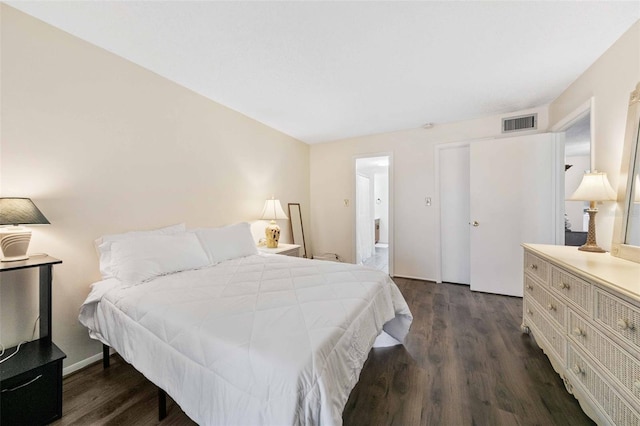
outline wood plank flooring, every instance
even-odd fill
[[[593,425],[573,397],[566,392],[560,378],[553,370],[548,360],[532,339],[519,331],[522,313],[522,299],[471,292],[468,287],[397,278],[396,282],[407,300],[415,318],[405,346],[372,350],[343,413],[344,425],[456,425]],[[64,379],[63,416],[55,425],[157,425],[157,388],[115,354],[109,369],[103,370],[100,362]],[[160,425],[194,425],[192,421],[168,398],[168,416]]]

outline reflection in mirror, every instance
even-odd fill
[[[300,203],[289,203],[288,206],[291,228],[291,234],[293,239],[293,243],[300,245],[300,253],[302,257],[306,258],[307,254],[304,235],[301,212]]]
[[[586,211],[589,207],[589,201],[573,201],[569,199],[579,186],[585,173],[591,171],[591,118],[590,113],[591,107],[583,112],[581,117],[564,130],[565,174],[564,203],[565,245],[580,246],[586,243],[589,217]]]
[[[611,254],[640,264],[640,198],[638,194],[640,190],[640,149],[639,145],[640,127],[640,83],[638,83],[635,90],[631,92],[629,102],[620,176],[619,181],[618,195]]]
[[[631,152],[633,156],[630,169],[631,170],[629,182],[630,188],[629,193],[627,222],[625,243],[628,245],[640,246],[640,149],[638,146],[638,141],[640,137],[640,121],[637,126],[637,132],[635,136],[636,141],[635,148],[635,153]]]

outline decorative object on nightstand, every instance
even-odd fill
[[[0,359],[0,425],[44,425],[62,417],[62,362],[66,356],[52,341],[52,266],[63,262],[50,256],[34,256],[26,260],[4,263],[0,263],[0,273],[25,269],[37,268],[39,272],[39,339],[21,344],[13,348],[6,349]]]
[[[288,218],[282,208],[280,201],[273,197],[270,199],[265,201],[265,203],[260,219],[265,220],[271,220],[270,224],[265,229],[265,234],[267,239],[266,248],[277,248],[280,235],[280,227],[276,224],[276,220],[288,219]]]
[[[31,237],[31,231],[18,225],[47,224],[51,223],[46,218],[29,198],[3,197],[0,200],[0,225],[13,225],[6,228],[0,228],[0,244],[3,254],[2,262],[18,261],[28,259],[27,251]]]
[[[596,204],[597,201],[616,201],[616,194],[607,179],[606,173],[594,171],[593,173],[585,173],[579,186],[569,199],[573,201],[590,201],[590,206],[587,212],[589,215],[589,224],[586,244],[579,247],[578,250],[591,252],[604,253],[605,251],[596,244],[596,233],[595,216],[598,211]]]

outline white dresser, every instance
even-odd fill
[[[551,362],[555,370],[563,379],[567,390],[577,398],[584,411],[599,425],[640,425],[640,264],[613,257],[608,254],[581,252],[576,247],[524,244],[524,290],[522,331],[532,334]]]

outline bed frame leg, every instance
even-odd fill
[[[109,353],[110,347],[104,344],[103,345],[103,367],[104,369],[109,368],[110,364],[110,357],[109,359],[110,354]]]
[[[159,421],[162,421],[166,416],[166,393],[163,389],[159,388],[158,389],[158,411]]]

